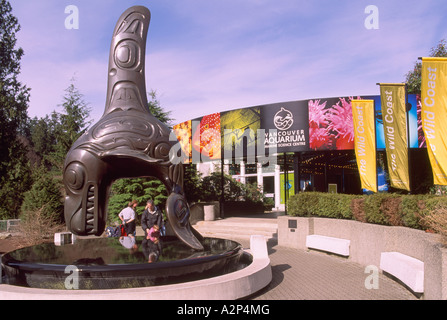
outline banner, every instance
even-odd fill
[[[317,99],[308,101],[309,117],[309,148],[316,151],[325,150],[345,150],[354,149],[354,132],[352,122],[352,109],[351,102],[352,98],[343,97],[337,98]]]
[[[402,189],[410,191],[410,184],[408,160],[408,140],[406,112],[405,84],[380,84],[381,102],[382,117],[385,140],[389,177],[391,186],[395,188]]]
[[[375,192],[377,192],[377,181],[376,158],[375,124],[374,100],[352,100],[352,110],[354,130],[354,139],[356,159],[361,181],[362,188]]]
[[[214,114],[207,115],[197,119],[192,120],[191,125],[191,130],[192,138],[191,142],[192,146],[192,163],[196,164],[203,162],[221,159],[221,136],[220,113],[212,113]]]
[[[252,164],[256,163],[256,154],[264,155],[264,145],[261,145],[262,150],[256,150],[257,144],[257,139],[263,138],[257,136],[260,129],[260,107],[248,108],[238,109],[221,113],[220,119],[222,136],[222,142],[224,154],[224,159],[228,161],[228,163],[239,163],[239,161],[244,160],[246,164]]]
[[[447,92],[447,58],[422,58],[421,96],[422,125],[426,141],[428,153],[433,172],[434,185],[447,185],[447,147],[445,143],[447,135]]]
[[[191,162],[192,147],[191,142],[192,138],[191,133],[191,119],[182,123],[173,126],[173,132],[180,144],[181,154],[179,158],[182,163],[187,164]]]

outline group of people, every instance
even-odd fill
[[[159,235],[160,231],[163,226],[163,218],[161,210],[154,204],[153,200],[148,200],[141,218],[141,225],[143,230],[145,234],[146,239]],[[132,200],[134,201],[129,202],[128,207],[124,209],[119,213],[119,217],[122,222],[125,231],[127,235],[131,235],[135,236],[136,232],[136,214],[135,209],[138,204],[137,200]]]
[[[161,253],[161,244],[159,241],[163,227],[163,215],[160,209],[156,206],[152,200],[148,200],[141,219],[141,225],[145,235],[141,243],[142,251],[148,263],[152,263],[157,261]],[[135,199],[134,201],[129,202],[127,207],[118,214],[124,228],[125,235],[121,234],[119,241],[123,247],[130,249],[130,253],[136,253],[138,250],[138,246],[135,238],[136,232],[136,213],[135,209],[138,203]]]

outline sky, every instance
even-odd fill
[[[111,38],[117,20],[126,9],[134,5],[145,5],[151,12],[151,20],[147,37],[145,74],[147,91],[155,90],[163,110],[170,111],[174,124],[212,113],[252,106],[298,100],[345,96],[378,95],[380,90],[376,83],[404,82],[406,73],[410,71],[419,57],[428,56],[431,48],[447,37],[447,2],[438,0],[338,1],[320,0],[115,0],[10,0],[13,15],[17,16],[21,29],[17,35],[17,46],[22,48],[25,54],[21,61],[20,81],[32,90],[27,114],[31,117],[44,117],[54,111],[62,112],[63,97],[72,80],[91,110],[90,117],[94,124],[103,115],[106,98],[108,61]],[[72,23],[73,11],[66,11],[67,6],[75,6],[78,11],[78,28],[67,28],[67,21]]]

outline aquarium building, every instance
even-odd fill
[[[355,151],[355,140],[352,105],[352,100],[373,100],[374,112],[378,192],[390,190],[387,161],[385,153],[387,134],[384,130],[384,121],[387,115],[382,115],[381,95],[309,99],[248,107],[210,114],[175,125],[173,129],[182,148],[177,153],[185,164],[196,165],[198,170],[205,176],[217,171],[223,171],[242,183],[256,183],[265,194],[274,200],[276,210],[284,210],[289,196],[298,192],[310,190],[324,192],[359,194],[366,192],[362,187]],[[427,175],[410,162],[427,163],[426,168],[431,169],[428,162],[424,137],[420,123],[420,95],[406,95],[407,148],[409,153],[409,164],[410,176]],[[411,181],[412,187],[416,181]]]

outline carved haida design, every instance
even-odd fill
[[[109,190],[113,181],[121,178],[144,177],[152,176],[161,180],[166,185],[169,195],[166,206],[166,213],[170,224],[175,233],[184,243],[197,250],[204,250],[200,240],[201,236],[190,226],[189,220],[190,212],[183,190],[183,164],[172,164],[169,160],[169,152],[175,142],[169,141],[170,129],[149,112],[144,77],[144,63],[146,39],[150,18],[150,11],[146,7],[136,6],[125,11],[118,21],[113,34],[109,58],[108,83],[105,110],[100,120],[75,142],[66,157],[63,177],[66,193],[64,212],[66,223],[70,231],[78,235],[101,235],[105,228]]]

